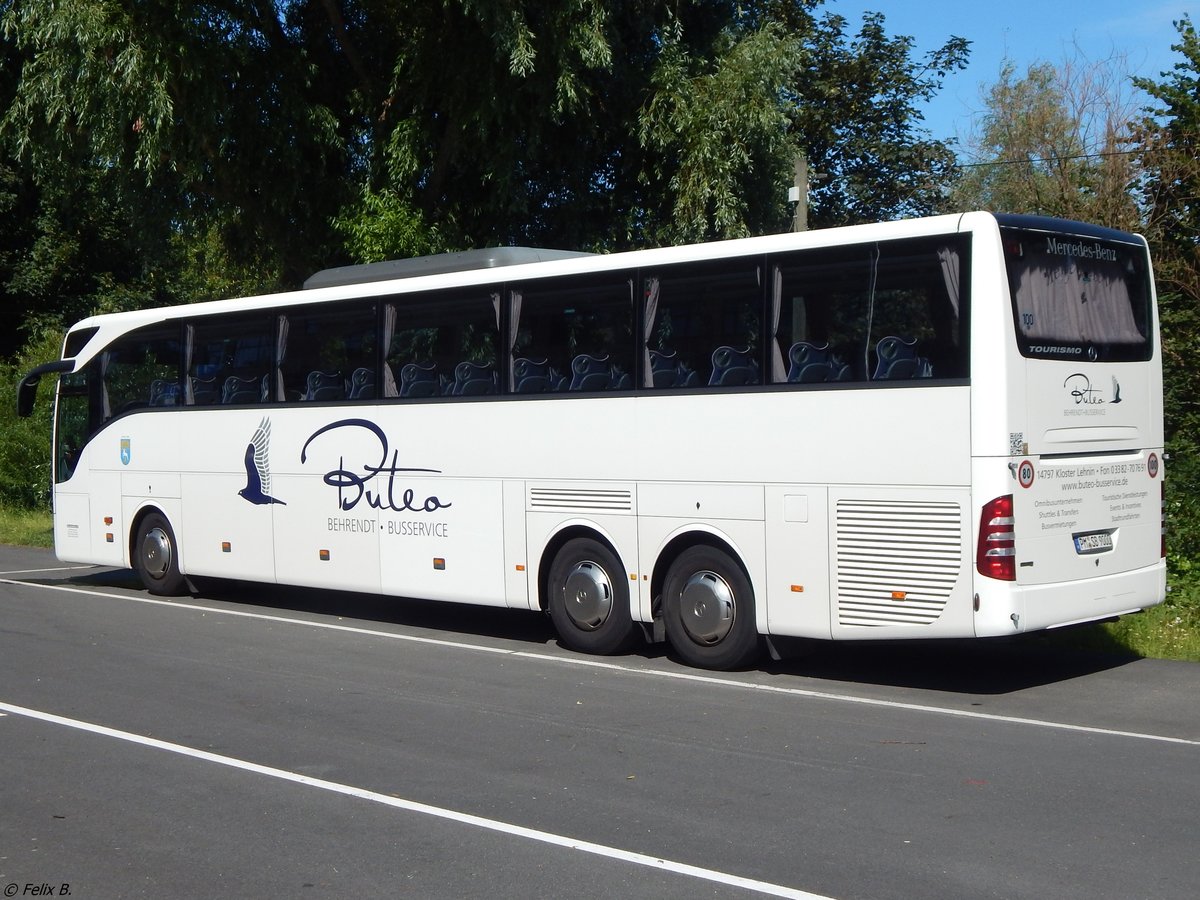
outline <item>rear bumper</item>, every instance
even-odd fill
[[[976,635],[981,637],[1010,635],[1103,619],[1148,608],[1162,602],[1166,593],[1166,561],[1160,560],[1153,565],[1119,574],[1070,582],[1028,586],[998,583],[981,577],[977,590],[978,608],[975,614]]]

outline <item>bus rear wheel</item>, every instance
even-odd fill
[[[709,546],[694,546],[681,553],[668,570],[663,591],[666,634],[673,649],[688,664],[702,668],[722,670],[739,668],[754,663],[760,652],[760,639],[756,627],[753,592],[748,578],[736,561],[723,551]]]
[[[630,613],[628,584],[618,558],[604,544],[589,538],[576,538],[566,543],[556,554],[548,575],[548,611],[562,642],[571,649],[587,653],[609,655],[628,649],[634,641],[636,630]]]
[[[150,513],[143,518],[139,526],[134,544],[134,564],[144,585],[150,593],[165,596],[175,596],[184,592],[186,581],[179,568],[177,541],[170,524],[164,516],[158,513]]]

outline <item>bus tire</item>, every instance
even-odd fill
[[[176,596],[184,593],[186,581],[179,568],[178,543],[168,520],[161,513],[153,512],[146,515],[140,523],[133,547],[135,567],[144,585],[150,593],[165,596]]]
[[[664,580],[663,605],[667,638],[675,652],[688,664],[705,669],[728,670],[743,667],[754,662],[760,654],[761,644],[756,625],[753,591],[748,578],[738,563],[722,550],[706,545],[698,545],[685,550],[671,565]]]
[[[637,634],[630,612],[628,584],[619,560],[604,543],[588,538],[577,538],[569,541],[558,551],[549,570],[547,608],[562,643],[572,650],[594,654],[610,655],[629,649]]]

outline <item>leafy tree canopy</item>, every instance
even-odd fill
[[[1152,104],[1137,125],[1137,148],[1141,171],[1139,182],[1147,235],[1155,258],[1163,338],[1168,441],[1194,498],[1200,486],[1200,372],[1195,364],[1200,350],[1200,40],[1190,17],[1175,23],[1181,40],[1172,48],[1182,57],[1159,81],[1138,78],[1137,85],[1150,96]],[[1200,554],[1200,510],[1192,500],[1196,521],[1190,535],[1193,550]]]
[[[1136,79],[1135,84],[1150,96],[1153,104],[1139,123],[1140,157],[1146,176],[1142,184],[1142,196],[1152,237],[1159,243],[1168,263],[1165,273],[1173,290],[1187,295],[1193,305],[1200,307],[1200,38],[1189,16],[1175,23],[1181,40],[1172,48],[1183,57],[1169,72],[1162,73],[1162,80]]]
[[[1060,65],[1036,61],[1022,75],[1010,61],[1004,65],[998,81],[988,90],[979,127],[967,142],[972,158],[950,196],[950,207],[961,210],[979,208],[1054,216],[1134,230],[1138,228],[1138,208],[1128,188],[1135,175],[1135,162],[1129,150],[1129,123],[1135,109],[1121,57],[1091,63],[1080,52]]]
[[[930,211],[951,176],[951,150],[922,131],[919,108],[966,59],[967,42],[959,37],[917,60],[911,38],[887,36],[882,15],[867,15],[856,33],[817,0],[622,0],[613,4],[593,0],[448,0],[420,5],[387,0],[207,0],[68,0],[22,3],[0,0],[0,211],[17,224],[0,236],[0,315],[9,326],[29,318],[70,319],[92,310],[188,300],[299,283],[309,273],[328,264],[500,244],[609,249],[774,231],[788,226],[786,195],[796,154],[805,153],[821,179],[812,195],[812,223],[828,225]]]
[[[1161,73],[1159,80],[1137,78],[1136,85],[1148,94],[1152,102],[1134,128],[1140,171],[1139,185],[1146,232],[1155,260],[1163,350],[1165,420],[1170,461],[1167,504],[1171,564],[1178,571],[1194,569],[1200,559],[1200,375],[1196,363],[1200,349],[1200,39],[1189,16],[1175,23],[1180,41],[1171,48],[1181,56],[1170,71]]]

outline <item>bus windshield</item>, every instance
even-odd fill
[[[1020,351],[1025,357],[1051,359],[1087,359],[1091,361],[1143,361],[1151,358],[1149,264],[1145,248],[1138,244],[1064,234],[1008,228],[1001,229]]]

